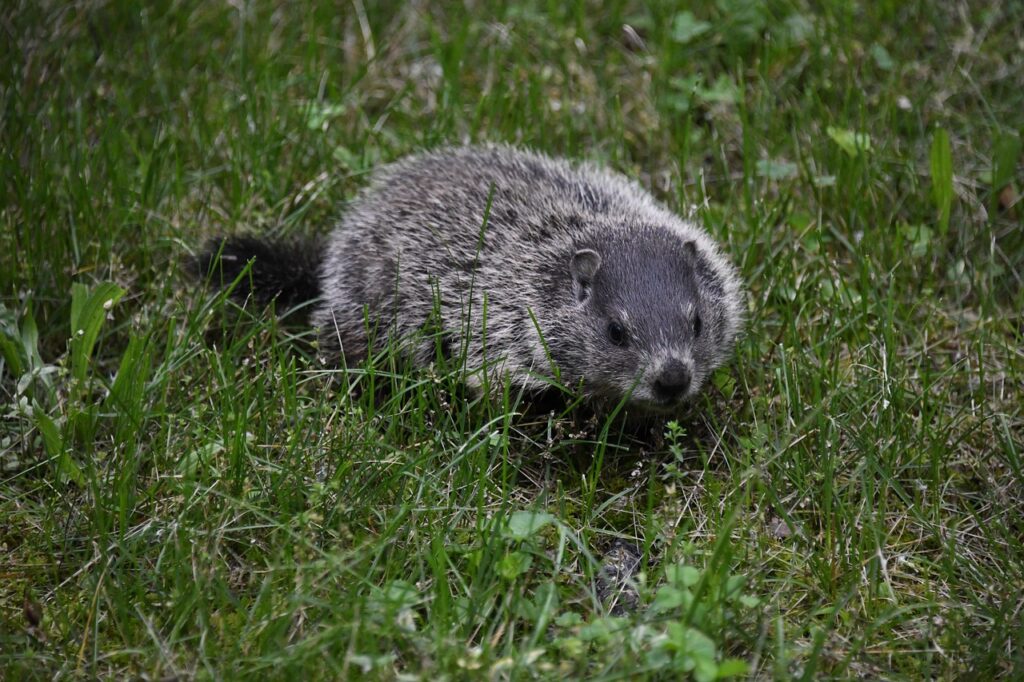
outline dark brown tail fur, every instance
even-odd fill
[[[320,297],[318,273],[320,261],[320,245],[314,241],[276,241],[247,236],[234,236],[209,240],[205,247],[192,261],[193,272],[200,278],[208,278],[215,286],[226,287],[239,280],[231,293],[232,298],[240,302],[251,299],[263,306],[274,301],[281,312]],[[245,275],[240,277],[251,263],[251,267]]]

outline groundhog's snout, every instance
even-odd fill
[[[663,366],[655,377],[652,385],[653,393],[658,400],[667,403],[675,402],[687,393],[690,387],[692,377],[689,367],[683,362],[677,359],[672,359]]]

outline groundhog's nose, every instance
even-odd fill
[[[657,398],[667,402],[677,399],[688,391],[691,381],[691,373],[685,364],[678,360],[672,360],[663,367],[653,383],[653,390]]]

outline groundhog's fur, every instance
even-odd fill
[[[425,367],[442,355],[465,362],[468,384],[478,387],[486,377],[499,385],[503,376],[526,389],[544,388],[555,375],[562,383],[614,401],[623,398],[644,409],[665,410],[694,395],[712,371],[730,355],[742,321],[742,294],[737,273],[704,230],[666,210],[638,185],[611,171],[501,146],[453,148],[412,156],[379,170],[317,253],[245,237],[214,241],[199,264],[206,270],[218,263],[226,276],[235,277],[251,259],[257,295],[279,296],[279,307],[320,295],[311,315],[324,349],[351,364],[394,340],[415,364]]]

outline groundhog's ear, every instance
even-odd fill
[[[578,300],[582,302],[589,296],[590,286],[601,265],[601,255],[592,249],[580,249],[573,254],[570,264],[570,270],[573,281],[574,292]]]
[[[697,257],[697,247],[694,241],[690,240],[685,242],[683,246],[686,254],[690,257]]]

